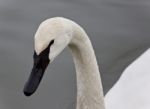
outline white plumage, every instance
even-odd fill
[[[150,83],[149,85],[150,79],[150,49],[149,49],[144,53],[130,65],[127,67],[123,73],[120,78],[117,82],[107,94],[106,93],[105,99],[106,109],[150,109],[150,93],[149,95],[150,89]]]
[[[93,48],[89,38],[86,33],[79,25],[72,21],[61,17],[55,17],[42,22],[37,31],[35,35],[35,45],[36,59],[40,58],[43,56],[48,56],[44,54],[49,52],[46,50],[41,56],[40,54],[46,49],[50,50],[48,57],[51,62],[58,56],[65,47],[69,47],[72,54],[76,70],[77,80],[77,104],[76,109],[105,109],[104,104],[104,99],[101,81],[99,70],[97,62]],[[150,50],[149,50],[143,55],[127,68],[119,80],[116,84],[108,93],[105,98],[106,109],[149,109],[150,105],[149,101],[150,101],[149,93],[150,91],[150,87],[149,83],[150,77],[149,67],[150,63]],[[32,89],[32,85],[29,85],[25,90],[25,92],[28,96],[28,90]],[[49,46],[49,43],[54,40],[53,44]],[[36,71],[32,73],[36,76]],[[36,84],[31,81],[31,84]],[[42,60],[37,62],[43,62]],[[39,85],[39,80],[38,83]]]

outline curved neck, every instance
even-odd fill
[[[77,80],[77,104],[76,109],[104,109],[103,91],[102,88],[101,80],[99,70],[96,59],[94,51],[91,43],[87,35],[81,27],[75,24],[73,38],[70,44],[69,43],[69,48],[70,48],[72,53],[74,62],[75,64]]]

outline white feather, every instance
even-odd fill
[[[93,48],[89,38],[84,29],[79,26],[79,25],[72,21],[61,17],[57,17],[46,20],[42,23],[41,24],[38,29],[35,35],[35,50],[37,54],[39,54],[49,45],[50,41],[54,39],[54,43],[50,48],[49,58],[51,61],[53,60],[60,54],[62,50],[68,46],[69,46],[70,50],[72,54],[75,65],[77,78],[77,104],[76,109],[105,109],[104,104],[104,99],[101,81],[99,70],[97,63],[97,62]],[[150,107],[150,87],[149,83],[150,79],[150,72],[149,68],[150,62],[150,50],[149,50],[134,62],[125,70],[123,74],[119,80],[115,85],[108,93],[105,98],[106,109],[149,109]]]
[[[150,49],[149,49],[137,59],[130,65],[127,67],[123,73],[120,78],[117,82],[107,94],[106,93],[105,99],[106,109],[150,109],[150,93],[149,95],[150,89],[150,83],[149,85],[150,79]]]

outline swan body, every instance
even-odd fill
[[[149,85],[150,79],[150,69],[149,71],[150,65],[150,49],[148,49],[148,50],[132,63],[132,64],[127,67],[123,73],[120,78],[117,82],[107,94],[106,93],[105,99],[106,109],[150,109],[150,83]]]
[[[76,109],[105,109],[104,106],[104,99],[101,81],[98,65],[92,45],[86,33],[79,25],[72,21],[68,19],[60,17],[54,17],[56,18],[51,18],[41,23],[35,35],[35,42],[34,44],[35,48],[35,52],[33,57],[34,59],[34,65],[29,78],[24,88],[24,93],[27,97],[28,96],[32,95],[36,90],[41,80],[45,70],[49,63],[53,61],[61,52],[62,50],[68,46],[72,54],[76,70],[77,80],[77,102]]]

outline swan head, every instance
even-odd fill
[[[46,68],[47,68],[48,64],[54,60],[69,43],[72,38],[72,33],[69,26],[65,23],[59,18],[52,18],[47,20],[43,22],[42,22],[37,31],[35,35],[34,41],[34,46],[35,48],[33,57],[34,63],[30,76],[24,88],[24,93],[26,96],[30,96],[31,95],[35,92],[39,85],[44,73]]]

